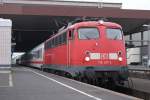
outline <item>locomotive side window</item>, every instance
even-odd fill
[[[62,33],[62,34],[57,36],[46,42],[45,46],[45,50],[51,48],[53,48],[57,46],[65,44],[67,41],[67,33],[66,32]]]
[[[72,40],[74,36],[73,30],[69,30],[68,39]]]
[[[78,33],[79,39],[98,39],[99,37],[99,32],[97,28],[91,27],[83,27],[85,28],[80,28],[78,29]]]
[[[59,35],[59,45],[63,44],[62,43],[61,39],[62,41],[61,36],[61,35]]]
[[[106,34],[108,39],[117,40],[122,40],[122,31],[119,29],[113,29],[109,28],[107,29],[106,30]]]
[[[48,43],[45,43],[45,49],[48,49]]]
[[[65,33],[67,32],[63,33],[63,37],[62,42],[65,43],[67,42],[67,33]]]
[[[55,43],[54,37],[51,41],[52,41],[52,47],[54,47]]]

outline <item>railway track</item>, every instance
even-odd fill
[[[121,86],[117,86],[116,89],[112,90],[114,91],[125,94],[136,97],[146,100],[150,100],[150,93],[145,92],[136,90],[134,89],[129,88]]]

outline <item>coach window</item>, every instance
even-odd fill
[[[108,39],[117,40],[122,40],[122,33],[121,29],[117,29],[107,28],[106,30],[106,34]]]
[[[79,39],[83,39],[87,40],[92,39],[98,39],[99,37],[99,32],[97,28],[95,27],[82,27],[84,28],[80,28],[79,27],[78,32]]]
[[[42,49],[40,49],[39,52],[39,58],[42,58]]]
[[[39,50],[35,51],[36,54],[36,58],[39,58]]]
[[[50,39],[48,42],[48,48],[50,48],[51,42],[50,44]]]

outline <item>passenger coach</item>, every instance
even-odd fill
[[[44,54],[43,56],[44,52],[44,43],[43,43],[39,45],[34,48],[28,52],[24,54],[21,58],[17,60],[17,63],[24,65],[31,66],[38,68],[40,68],[41,69],[44,64]]]

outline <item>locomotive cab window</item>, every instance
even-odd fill
[[[86,40],[93,39],[98,39],[99,37],[99,32],[97,28],[91,27],[82,27],[84,28],[80,28],[79,27],[78,32],[79,39],[88,39]]]
[[[122,33],[121,29],[117,29],[109,28],[107,29],[106,30],[106,34],[108,39],[117,40],[122,40]]]

